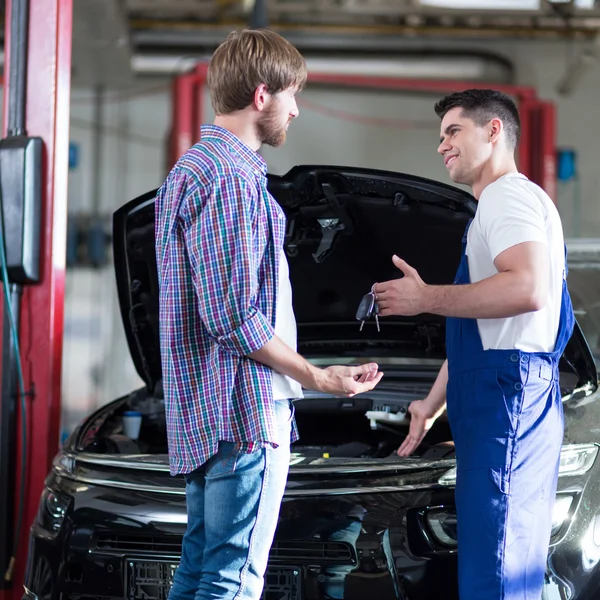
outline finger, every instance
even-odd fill
[[[383,372],[380,372],[373,376],[371,380],[366,382],[357,382],[357,386],[355,386],[354,394],[364,393],[373,389],[381,380],[383,376]]]
[[[357,379],[357,383],[363,383],[369,381],[374,377],[375,373],[373,372],[369,372],[362,375]]]
[[[375,293],[377,295],[381,294],[386,292],[386,291],[389,287],[390,282],[388,281],[386,282],[378,283],[374,285],[372,289]]]
[[[349,375],[354,378],[371,373],[376,373],[378,369],[378,363],[367,363],[365,364],[354,367],[349,367]]]
[[[408,456],[413,453],[420,443],[423,437],[418,438],[412,437],[414,436],[409,435],[405,440],[401,447],[399,448],[398,453],[399,456]]]
[[[406,275],[412,275],[418,272],[405,261],[396,255],[394,255],[392,259],[395,266]]]
[[[388,308],[386,308],[382,309],[381,306],[379,312],[379,317],[383,317],[392,316],[393,314],[392,310]]]
[[[413,451],[415,447],[412,439],[409,435],[404,441],[400,447],[397,452],[398,456],[405,457],[410,455]]]

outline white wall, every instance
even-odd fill
[[[436,153],[439,123],[433,111],[434,97],[383,92],[318,89],[309,87],[299,96],[301,116],[290,127],[287,144],[280,149],[264,148],[262,152],[272,172],[280,174],[301,163],[355,165],[403,171],[449,182],[441,160]],[[80,413],[140,385],[128,355],[117,306],[113,274],[110,267],[101,273],[75,271],[68,273],[63,391],[65,406],[65,423],[68,427]],[[518,83],[537,87],[540,97],[556,101],[558,120],[558,145],[574,147],[578,151],[581,180],[580,222],[573,222],[573,185],[561,190],[559,204],[567,236],[600,237],[600,174],[597,144],[600,137],[600,66],[586,75],[572,96],[565,98],[557,96],[555,87],[565,69],[570,46],[563,42],[490,41],[483,43],[469,42],[470,46],[504,54],[516,64]],[[162,183],[164,176],[164,146],[170,120],[170,87],[151,84],[146,93],[139,90],[132,96],[111,96],[105,107],[100,204],[102,212],[109,213],[126,201]],[[80,143],[80,166],[69,174],[69,213],[88,212],[93,203],[93,93],[89,90],[73,90],[71,112],[71,140]],[[205,121],[212,121],[213,114],[207,97],[205,103]],[[93,332],[97,322],[102,322],[103,334],[99,337]],[[81,332],[89,332],[87,341],[81,338]]]
[[[114,272],[112,263],[100,270],[78,267],[67,270],[65,301],[65,325],[63,359],[62,396],[63,435],[72,430],[78,421],[93,409],[142,385],[129,355],[118,305]],[[161,184],[163,177],[163,151],[170,114],[168,86],[155,87],[131,97],[120,94],[106,94],[101,141],[102,154],[99,184],[99,213],[111,216],[114,210],[129,200]],[[79,146],[80,164],[69,173],[68,210],[71,215],[90,213],[94,205],[94,91],[73,89],[72,94],[70,139]]]

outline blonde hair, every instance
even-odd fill
[[[210,90],[212,106],[217,115],[228,114],[245,108],[252,103],[256,88],[263,83],[269,93],[274,94],[289,88],[302,89],[306,82],[307,73],[304,59],[298,50],[281,36],[272,31],[263,29],[247,29],[233,32],[219,45],[212,57],[208,68],[207,81]]]

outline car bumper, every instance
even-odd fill
[[[291,480],[287,488],[306,491],[306,495],[290,494],[283,501],[275,540],[271,552],[265,586],[271,597],[289,600],[353,599],[377,595],[378,600],[432,600],[457,598],[457,548],[443,543],[427,524],[428,511],[454,510],[454,489],[435,484],[445,469],[396,478],[398,491],[379,475],[372,486],[348,476],[329,482],[305,474],[304,484]],[[139,598],[165,599],[181,553],[181,541],[186,525],[185,493],[167,493],[168,480],[159,485],[159,477],[144,476],[149,489],[85,484],[52,474],[45,483],[56,493],[69,498],[69,508],[58,533],[51,536],[38,522],[31,529],[29,567],[25,583],[30,596],[45,600],[64,598],[119,600]],[[588,473],[559,479],[559,493],[574,497],[563,523],[552,540],[543,600],[567,597],[573,600],[593,600],[600,580],[600,543],[594,536],[600,511],[600,465],[596,464]]]

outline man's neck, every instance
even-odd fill
[[[474,197],[478,200],[486,187],[500,178],[510,173],[519,173],[514,159],[512,157],[509,159],[501,162],[495,163],[491,161],[486,164],[482,171],[478,181],[471,186]]]
[[[240,139],[246,145],[256,151],[260,148],[261,144],[257,136],[254,122],[241,112],[228,115],[215,116],[214,125],[224,128]]]

